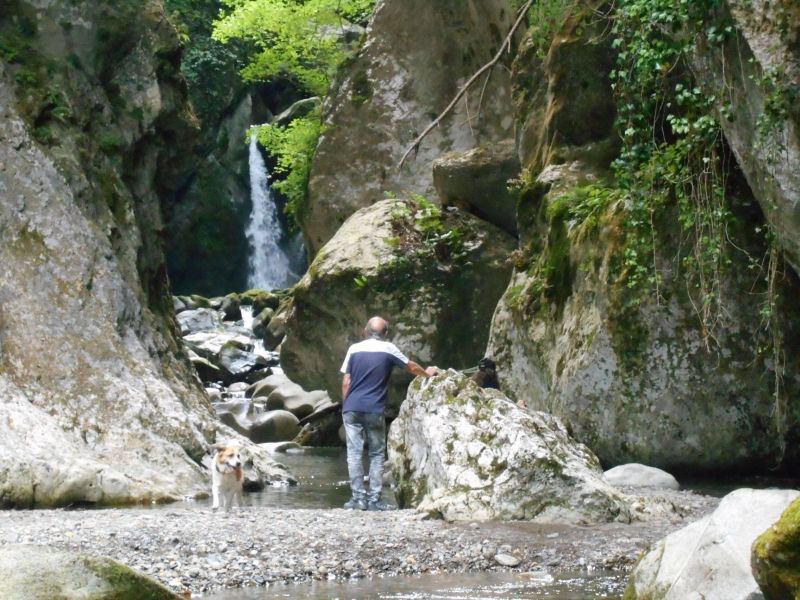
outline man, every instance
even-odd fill
[[[341,371],[343,375],[342,387],[343,409],[343,418],[346,436],[348,467],[352,497],[343,507],[350,509],[378,511],[392,510],[394,508],[381,500],[382,479],[386,438],[384,413],[387,401],[389,378],[394,367],[402,368],[416,376],[431,377],[439,371],[434,367],[423,368],[403,355],[395,345],[387,341],[388,324],[383,318],[375,316],[369,320],[363,332],[364,340],[351,346],[348,350]],[[365,437],[367,442],[369,461],[369,493],[365,491],[362,459]]]

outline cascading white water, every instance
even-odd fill
[[[282,234],[277,213],[277,209],[272,192],[269,186],[269,177],[265,163],[258,146],[256,135],[251,135],[249,151],[249,164],[252,210],[247,228],[245,233],[250,246],[248,284],[249,288],[258,288],[270,290],[287,287],[297,278],[291,269],[289,258],[278,244]]]

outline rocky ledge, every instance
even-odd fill
[[[660,491],[651,493],[673,504],[677,510],[673,514],[633,524],[609,523],[590,528],[525,522],[449,524],[438,520],[425,520],[409,509],[379,514],[341,510],[294,510],[251,507],[220,514],[195,504],[156,509],[46,510],[6,512],[0,523],[0,545],[22,543],[111,557],[156,579],[176,591],[200,595],[215,589],[297,582],[422,573],[504,570],[547,570],[553,573],[603,567],[625,572],[644,549],[663,536],[712,511],[718,500],[684,491]]]

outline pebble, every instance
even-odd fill
[[[517,567],[521,563],[520,559],[512,555],[504,553],[501,553],[494,556],[494,559],[499,565],[511,568]]]
[[[622,572],[631,568],[639,554],[657,539],[714,510],[719,500],[677,490],[667,500],[680,508],[680,518],[669,512],[629,525],[614,523],[592,527],[558,527],[558,534],[553,536],[553,527],[524,522],[500,523],[452,523],[422,518],[410,509],[371,514],[339,509],[316,510],[251,507],[220,514],[198,505],[172,505],[167,509],[36,510],[4,511],[0,523],[0,544],[22,541],[64,549],[77,549],[113,558],[156,578],[176,592],[202,595],[218,589],[314,580],[346,581],[352,579],[433,572],[458,572],[511,569],[523,564],[567,571],[589,564]]]

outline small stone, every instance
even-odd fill
[[[494,559],[499,565],[512,568],[518,566],[521,561],[516,557],[510,554],[502,553],[494,555]]]

